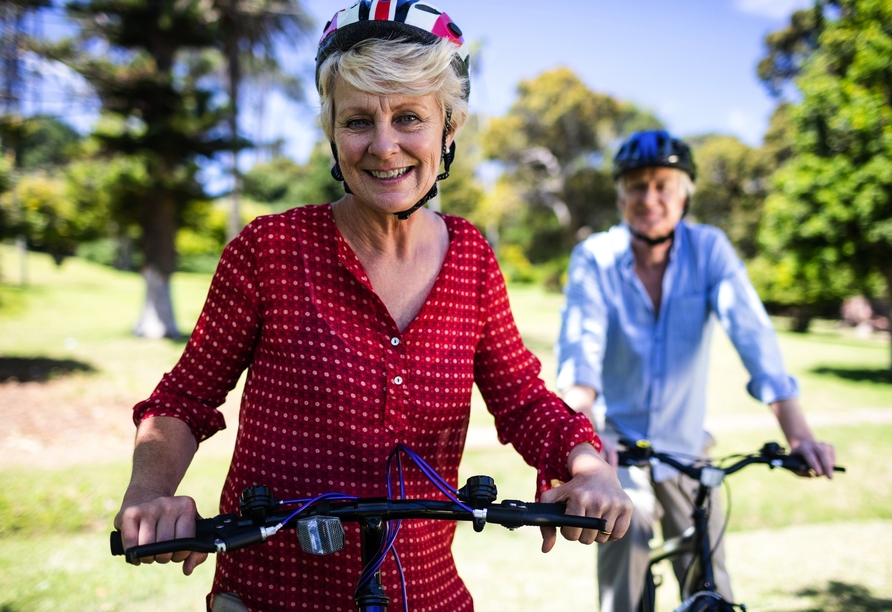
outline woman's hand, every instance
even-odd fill
[[[566,513],[582,516],[605,519],[606,529],[602,531],[569,527],[561,527],[561,534],[565,539],[590,544],[594,542],[602,543],[620,539],[626,532],[631,521],[632,501],[622,489],[615,471],[590,444],[579,444],[571,452],[567,463],[573,479],[543,493],[539,500],[544,503],[566,503]],[[556,543],[556,528],[542,527],[543,540],[542,551],[548,553]]]
[[[148,495],[133,495],[129,490],[121,509],[115,517],[114,526],[121,532],[124,548],[181,538],[193,537],[195,533],[195,522],[199,517],[194,499],[184,496],[169,497]],[[183,573],[188,576],[200,564],[206,560],[207,553],[181,551],[173,553],[141,558],[135,563],[153,563],[184,562]]]
[[[160,416],[142,420],[138,427],[130,482],[124,496],[120,510],[114,520],[115,527],[121,532],[124,548],[195,535],[195,520],[199,517],[193,498],[174,495],[189,465],[197,447],[197,443],[188,425],[180,419]],[[206,553],[182,551],[174,553],[139,559],[145,563],[184,562],[183,571],[186,576],[208,557]]]

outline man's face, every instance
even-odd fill
[[[647,237],[656,239],[670,234],[683,216],[686,197],[682,192],[682,171],[674,168],[652,167],[633,170],[624,175],[625,195],[618,198],[618,206],[621,216],[634,231]]]

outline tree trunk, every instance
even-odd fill
[[[155,266],[145,266],[141,272],[146,284],[146,297],[141,315],[132,332],[137,336],[153,339],[158,339],[166,337],[175,339],[181,337],[175,322],[170,289],[170,276],[162,274]]]
[[[175,240],[177,227],[176,222],[176,205],[171,194],[161,192],[156,194],[154,205],[147,205],[144,214],[142,228],[143,232],[142,243],[145,260],[141,273],[146,283],[146,296],[142,313],[133,330],[134,335],[153,339],[182,337],[175,322],[170,289],[170,279],[175,269],[176,261]]]
[[[242,228],[240,205],[240,193],[242,186],[241,176],[238,165],[238,152],[239,148],[238,135],[239,91],[241,77],[241,66],[239,52],[238,41],[231,37],[225,42],[228,68],[230,108],[229,122],[231,143],[231,172],[233,184],[230,200],[230,208],[227,229],[227,239],[231,240],[236,237]],[[238,0],[232,0],[231,7],[233,14],[230,18],[238,19]]]
[[[813,311],[809,305],[801,305],[793,308],[793,316],[790,325],[791,331],[798,333],[808,333],[813,315]]]
[[[892,379],[892,265],[883,270],[883,275],[886,281],[886,295],[887,315],[889,323],[888,328],[890,344],[890,349],[889,374]]]

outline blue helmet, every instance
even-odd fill
[[[613,175],[615,179],[632,170],[649,167],[664,167],[677,168],[687,173],[694,181],[696,177],[696,169],[690,147],[682,141],[671,136],[666,130],[649,130],[633,133],[620,148],[613,160]]]

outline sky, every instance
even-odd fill
[[[504,115],[516,99],[517,84],[556,67],[570,67],[590,89],[633,103],[654,113],[672,132],[682,137],[712,132],[734,135],[752,146],[760,145],[775,103],[755,76],[756,64],[764,53],[763,36],[787,25],[791,12],[811,5],[811,0],[568,0],[547,2],[528,0],[431,0],[431,4],[448,13],[464,32],[466,41],[482,41],[482,53],[470,59],[476,66],[470,101],[472,111],[492,116]],[[262,132],[246,121],[248,132],[285,139],[285,153],[302,162],[319,136],[313,119],[317,104],[311,73],[317,36],[328,19],[352,0],[309,0],[305,4],[318,23],[312,40],[296,49],[294,61],[308,75],[307,86],[310,108],[297,108],[274,97],[266,114]]]

